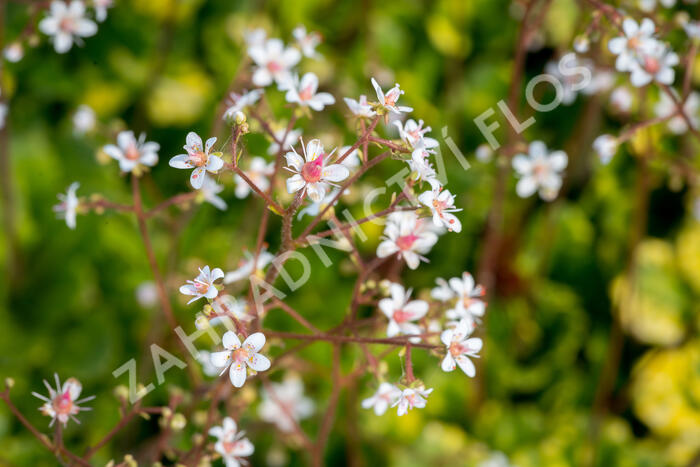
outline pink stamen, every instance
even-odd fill
[[[305,163],[301,170],[301,174],[305,181],[309,183],[313,183],[317,182],[321,179],[323,166],[323,154],[316,159],[316,160]]]
[[[410,250],[415,242],[419,237],[413,234],[408,234],[410,235],[401,236],[396,240],[396,244],[402,251]]]

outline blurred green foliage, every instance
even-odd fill
[[[5,65],[4,86],[10,102],[9,129],[17,236],[17,270],[4,269],[0,289],[0,369],[16,380],[12,398],[34,424],[43,428],[46,424],[31,393],[55,372],[82,380],[85,394],[98,395],[79,427],[72,424],[64,435],[69,448],[95,443],[119,419],[112,391],[117,383],[111,372],[132,357],[139,361],[139,379],[146,384],[154,379],[147,346],[166,332],[158,309],[139,306],[134,291],[151,277],[134,219],[116,214],[79,216],[77,230],[69,231],[50,209],[57,193],[77,179],[82,183],[79,194],[100,193],[114,202],[130,202],[129,181],[95,154],[107,138],[74,136],[70,118],[80,103],[92,106],[109,135],[126,126],[161,144],[160,163],[143,182],[148,205],[187,189],[183,174],[167,167],[167,159],[178,152],[189,129],[208,135],[216,109],[243,61],[242,31],[257,26],[287,40],[297,23],[322,32],[324,61],[307,63],[324,83],[331,83],[338,102],[314,127],[337,142],[352,143],[353,127],[341,134],[335,129],[347,111],[339,97],[372,93],[369,76],[401,83],[407,103],[439,134],[443,126],[472,162],[474,149],[484,141],[472,119],[507,95],[518,25],[517,8],[505,0],[455,0],[386,2],[309,0],[285,1],[122,0],[111,11],[96,36],[62,56],[45,43],[29,51],[20,63]],[[579,465],[622,466],[683,465],[700,449],[700,343],[697,339],[700,280],[700,227],[688,212],[689,190],[673,190],[664,163],[653,166],[649,234],[638,251],[638,282],[630,293],[625,276],[636,173],[632,148],[623,149],[609,167],[599,167],[591,162],[590,145],[577,131],[589,102],[579,101],[543,116],[525,135],[568,150],[576,169],[566,198],[553,205],[515,198],[510,181],[506,215],[514,222],[504,245],[508,264],[499,270],[497,295],[489,307],[483,361],[476,380],[441,372],[434,356],[416,351],[416,373],[435,390],[426,408],[398,419],[392,411],[381,418],[356,408],[375,386],[368,376],[353,394],[343,395],[327,454],[328,465],[344,465],[351,456],[363,458],[367,465],[475,465],[501,451],[518,467]],[[172,292],[202,263],[233,269],[246,248],[254,248],[260,203],[233,198],[232,179],[225,179],[228,210],[222,214],[209,205],[194,206],[181,226],[175,212],[150,224],[156,252]],[[477,162],[466,172],[448,155],[449,189],[458,196],[464,232],[443,237],[430,255],[431,265],[406,274],[405,283],[418,289],[431,287],[435,277],[452,277],[477,267],[485,220],[491,205],[496,165]],[[344,312],[354,279],[340,254],[330,254],[338,266],[328,269],[312,258],[312,280],[288,301],[322,330],[336,325]],[[540,73],[545,60],[568,48],[586,18],[573,0],[555,0],[541,31],[544,46],[528,58],[527,76]],[[627,299],[632,303],[620,319],[628,335],[615,385],[617,398],[602,419],[592,413],[598,378],[607,357],[613,306]],[[2,406],[0,410],[0,465],[50,466],[56,463]],[[304,463],[300,449],[290,449],[250,410],[239,421],[257,447],[251,463]],[[322,408],[329,394],[330,347],[317,342],[300,353],[314,368],[305,380],[308,392]],[[101,463],[141,449],[157,434],[157,421],[138,421],[95,459]],[[10,4],[6,40],[19,33],[29,19],[23,4]],[[147,397],[149,405],[165,404],[168,389],[186,382],[182,371],[170,370],[166,384]],[[281,314],[270,314],[266,326],[298,332],[298,325]],[[176,296],[176,315],[192,331],[193,310]],[[267,140],[254,134],[246,140],[250,154],[265,154]],[[660,161],[674,153],[673,144],[660,135],[654,147]],[[176,442],[186,447],[197,429],[195,416]],[[0,240],[0,264],[10,264],[10,241]],[[372,187],[393,173],[390,167],[362,182]],[[374,251],[380,230],[375,229],[362,251]],[[346,370],[362,355],[349,351],[343,356]],[[593,125],[620,126],[598,112]],[[272,250],[280,243],[274,223],[268,240]],[[400,374],[398,357],[388,358],[392,374]],[[279,354],[286,344],[272,341],[270,354]],[[313,418],[302,425],[315,434],[319,422]]]

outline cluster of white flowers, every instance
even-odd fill
[[[458,366],[468,377],[475,377],[476,369],[471,359],[477,358],[483,343],[480,338],[471,336],[486,311],[486,304],[482,299],[485,293],[484,287],[476,284],[470,273],[464,272],[461,277],[456,277],[446,280],[440,278],[436,279],[437,286],[431,290],[430,295],[436,301],[432,304],[422,299],[411,300],[412,291],[404,288],[401,284],[391,283],[388,286],[390,296],[379,301],[378,307],[388,320],[387,337],[406,336],[413,345],[422,342],[433,342],[432,336],[439,335],[440,340],[445,347],[445,355],[441,363],[442,371],[451,372]],[[425,385],[420,379],[397,384],[381,382],[375,394],[361,402],[364,409],[372,408],[377,415],[383,415],[389,407],[397,407],[397,414],[402,417],[409,409],[425,407],[428,396],[434,389],[426,389]]]
[[[87,12],[84,2],[80,0],[72,0],[68,3],[61,0],[53,0],[50,5],[48,15],[40,21],[38,27],[41,32],[51,37],[56,51],[61,54],[69,51],[74,43],[81,45],[83,37],[91,37],[97,33],[97,24],[87,16]],[[95,18],[100,22],[105,21],[107,14],[107,9],[112,6],[114,0],[94,0]],[[11,61],[18,61],[22,57],[21,44],[12,44],[13,49],[5,49],[5,56]]]
[[[626,18],[622,24],[623,34],[610,40],[608,44],[609,50],[617,56],[615,66],[618,71],[631,73],[630,80],[633,85],[638,87],[643,86],[653,81],[666,85],[672,84],[675,77],[674,66],[678,65],[679,61],[678,55],[670,49],[668,45],[655,38],[656,26],[650,18],[644,18],[639,24],[633,18]]]

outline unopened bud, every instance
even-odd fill
[[[15,382],[14,378],[8,377],[6,378],[5,379],[5,385],[6,389],[10,389],[14,386]]]
[[[247,119],[246,115],[241,111],[237,111],[234,115],[234,120],[237,125],[241,125],[245,123],[246,123]]]
[[[124,456],[124,464],[129,467],[136,467],[139,465],[138,464],[131,454],[128,454]]]
[[[170,423],[171,428],[175,431],[179,431],[183,429],[186,425],[187,421],[184,415],[180,413],[176,413],[172,418],[172,419]]]
[[[166,419],[170,418],[173,414],[172,410],[168,407],[163,407],[161,413],[162,417]]]
[[[203,315],[198,315],[196,319],[195,320],[195,327],[200,330],[207,329],[210,325],[209,318]]]
[[[574,38],[573,45],[574,50],[578,53],[585,53],[589,51],[590,47],[590,41],[588,37],[583,35],[579,35]]]
[[[119,385],[114,388],[114,389],[113,393],[116,398],[120,400],[125,400],[127,399],[129,395],[129,391],[127,387],[123,385]]]

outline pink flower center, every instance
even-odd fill
[[[278,72],[282,70],[282,67],[278,62],[274,61],[270,61],[267,65],[268,70],[273,73],[274,73]]]
[[[63,394],[62,394],[53,400],[54,410],[59,414],[70,414],[72,410],[73,406],[73,402],[70,396],[69,391],[67,391]]]
[[[629,39],[628,38],[627,44],[628,48],[633,50],[638,48],[640,44],[640,42],[639,38],[635,36]]]
[[[193,165],[197,167],[201,167],[206,165],[208,161],[208,156],[205,152],[197,151],[189,154],[189,160]]]
[[[445,201],[441,201],[437,199],[434,199],[432,203],[433,208],[435,209],[440,217],[444,217],[442,211],[447,208],[447,204]]]
[[[305,101],[310,100],[313,96],[313,87],[310,85],[307,86],[301,90],[299,94],[300,100]]]
[[[393,319],[398,323],[403,323],[409,321],[411,318],[411,313],[400,309],[401,310],[396,310],[393,315]]]
[[[661,67],[659,61],[656,59],[652,57],[645,57],[644,62],[644,67],[647,72],[651,74],[655,74],[658,73]]]
[[[234,440],[236,441],[226,441],[222,442],[224,450],[228,453],[231,453],[236,447],[240,442],[239,440]]]
[[[60,20],[59,24],[59,28],[63,31],[70,33],[71,33],[75,30],[76,26],[76,23],[73,17],[65,17]]]
[[[322,174],[323,160],[323,154],[316,159],[316,160],[305,163],[302,168],[301,174],[305,181],[309,183],[313,183],[318,182],[321,178]]]
[[[391,106],[393,107],[398,99],[400,94],[398,90],[396,90],[392,89],[392,90],[388,92],[385,96],[384,103],[387,106]]]
[[[232,360],[237,363],[241,364],[246,362],[250,357],[250,353],[246,348],[242,347],[241,348],[234,350],[231,355]]]
[[[415,242],[419,237],[413,234],[408,234],[410,235],[401,236],[397,238],[396,242],[395,242],[399,249],[405,251],[411,249]]]
[[[200,280],[196,280],[193,282],[195,289],[196,289],[198,293],[203,295],[207,293],[209,289],[210,285],[210,284],[207,283]]]
[[[137,146],[134,144],[130,144],[126,151],[125,152],[125,158],[129,160],[135,161],[139,159],[140,157],[140,153]]]
[[[450,354],[454,357],[461,355],[467,352],[469,349],[468,347],[459,342],[452,342],[450,345],[449,350]]]

